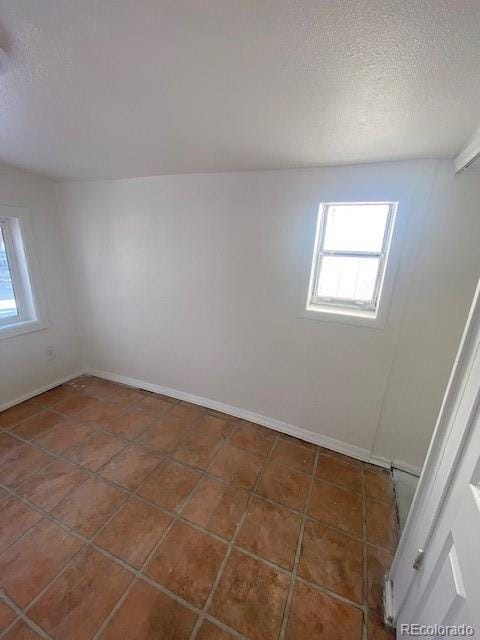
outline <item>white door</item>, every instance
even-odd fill
[[[475,632],[475,637],[480,637],[480,303],[477,291],[454,369],[452,374],[414,502],[391,570],[386,612],[396,621],[397,638],[443,638],[446,630],[438,627],[466,625],[459,632],[470,633],[470,626]]]

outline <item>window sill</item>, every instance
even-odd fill
[[[0,326],[0,340],[12,337],[19,335],[33,332],[47,328],[49,325],[48,321],[42,320],[27,320],[22,322],[18,322],[7,325]]]
[[[339,307],[317,306],[310,305],[303,312],[299,314],[301,318],[314,320],[353,325],[377,329],[383,329],[385,325],[385,318],[378,313],[376,314],[370,311],[350,309],[343,309]]]

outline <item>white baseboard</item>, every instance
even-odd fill
[[[370,463],[387,468],[394,468],[407,473],[414,476],[419,477],[421,473],[421,468],[415,466],[400,460],[390,460],[384,457],[372,454],[370,459]]]
[[[387,574],[385,574],[384,604],[384,621],[387,626],[394,628],[395,624],[395,615],[393,595],[393,585]]]
[[[365,462],[385,468],[391,468],[392,462],[384,458],[372,455],[368,450],[279,420],[217,401],[179,390],[161,386],[141,380],[96,369],[86,369],[68,375],[25,394],[0,406],[1,412],[15,405],[30,399],[83,374],[91,375],[130,386],[165,395],[196,404],[265,426],[274,430],[300,439]],[[396,461],[392,465],[413,475],[420,475],[420,470],[406,463]]]
[[[334,439],[285,422],[207,398],[195,395],[176,389],[165,387],[129,377],[95,369],[87,369],[84,373],[137,388],[161,394],[202,406],[265,426],[274,430],[326,448],[343,454],[359,460],[390,469],[392,463],[371,457],[369,450]]]
[[[392,465],[392,461],[387,458],[373,454],[372,455],[371,453],[369,462],[374,465],[379,466],[383,468],[391,469]]]
[[[83,374],[83,371],[79,371],[68,375],[43,386],[25,394],[13,400],[0,405],[0,411],[3,411],[13,406],[30,399],[55,387],[65,383]]]
[[[401,471],[403,471],[417,477],[420,477],[422,468],[410,464],[403,461],[393,460],[392,463],[392,467]]]

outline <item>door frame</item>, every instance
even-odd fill
[[[395,555],[391,568],[386,578],[385,591],[385,616],[388,623],[394,625],[403,607],[411,585],[418,571],[412,567],[420,550],[427,555],[430,540],[434,532],[466,442],[473,425],[475,415],[480,404],[480,378],[477,368],[472,372],[473,365],[480,349],[480,280],[475,293],[458,351],[453,366],[414,498]],[[458,415],[459,405],[462,400],[464,415]]]

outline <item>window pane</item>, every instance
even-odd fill
[[[324,250],[377,252],[381,251],[389,209],[389,205],[383,204],[356,204],[354,205],[332,205],[328,207],[327,221],[324,245]]]
[[[17,308],[13,288],[13,286],[10,269],[8,262],[4,240],[3,231],[0,226],[0,319],[11,316],[17,316]]]
[[[324,298],[333,298],[347,300],[355,300],[361,302],[372,302],[375,290],[375,285],[379,267],[379,258],[341,257],[324,256],[321,263],[321,268],[317,285],[316,296]]]

